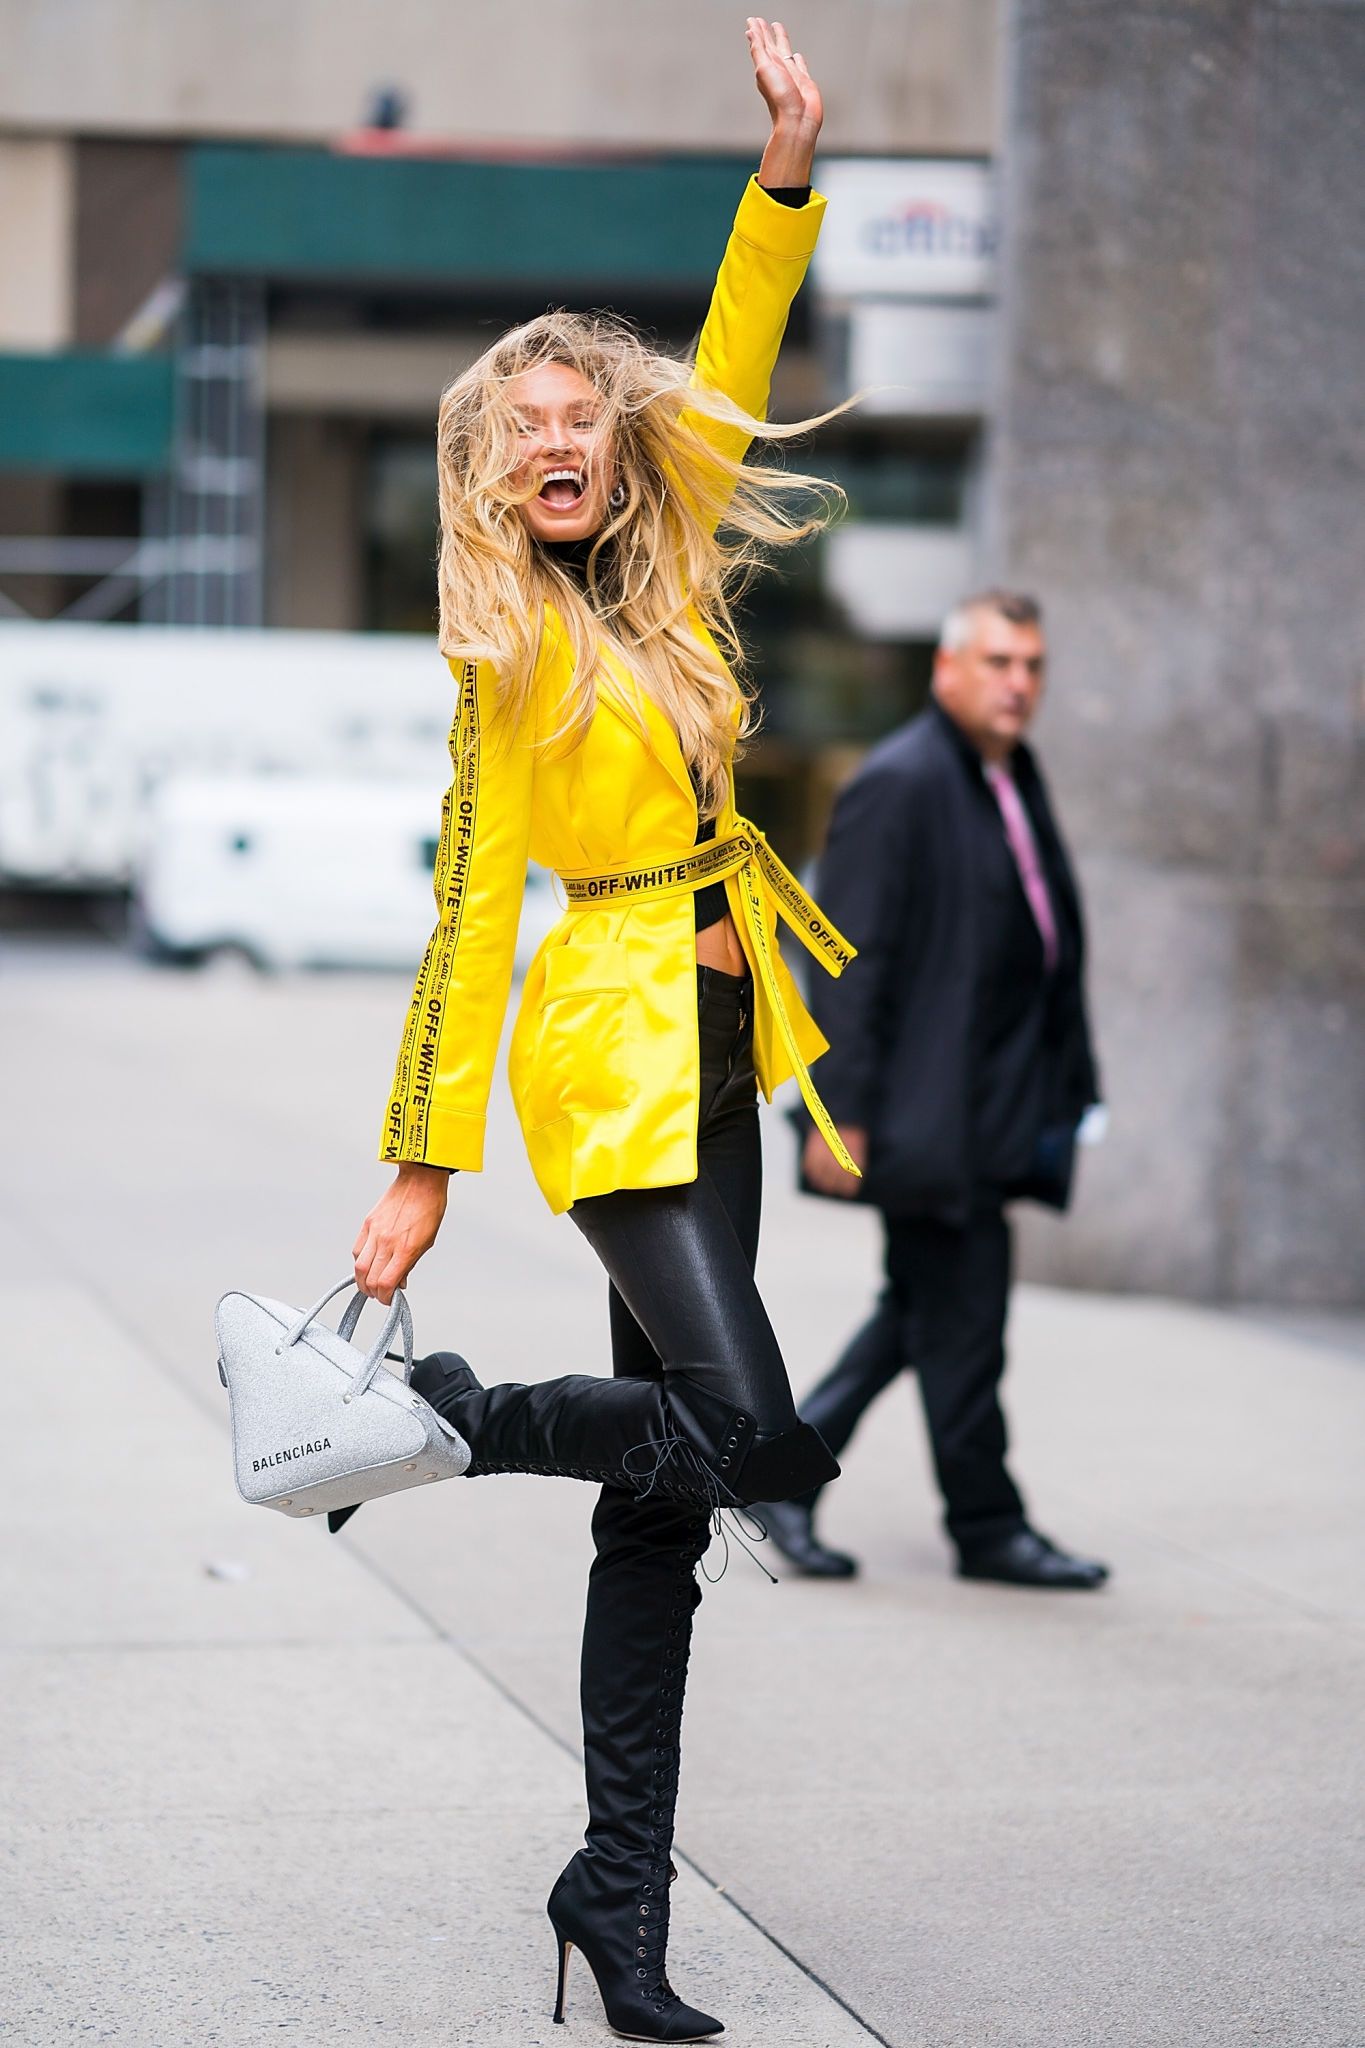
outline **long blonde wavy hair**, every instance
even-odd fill
[[[548,602],[562,619],[573,656],[573,681],[552,739],[573,744],[594,713],[604,645],[619,656],[633,683],[670,719],[694,778],[702,817],[716,816],[726,798],[729,767],[755,718],[732,606],[769,551],[799,542],[829,522],[844,502],[838,486],[772,463],[743,460],[750,440],[780,444],[834,415],[778,427],[750,416],[718,392],[691,384],[691,365],[648,348],[632,327],[615,316],[553,311],[507,333],[444,391],[438,423],[440,640],[447,657],[491,661],[499,672],[501,712],[518,721],[529,705]],[[604,460],[620,488],[588,556],[585,584],[534,539],[518,511],[538,488],[516,478],[523,459],[509,385],[545,363],[568,365],[591,383],[599,401],[592,464]]]

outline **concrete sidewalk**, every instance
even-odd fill
[[[0,1748],[10,1785],[0,1907],[0,2038],[22,2043],[249,2044],[280,2030],[308,2043],[505,2044],[609,2039],[586,1970],[571,1979],[570,2028],[550,2030],[553,1954],[543,1897],[582,1829],[575,1694],[590,1489],[515,1477],[373,1505],[340,1538],[242,1508],[233,1493],[208,1320],[216,1294],[238,1283],[301,1299],[343,1273],[353,1228],[384,1176],[368,1163],[403,991],[395,982],[323,978],[264,985],[130,973],[76,956],[33,972],[6,960],[0,1054],[10,1144],[0,1176],[0,1314],[12,1344],[8,1424],[0,1441]],[[1169,1305],[1023,1291],[1010,1389],[1017,1464],[1042,1527],[1112,1559],[1116,1581],[1101,1597],[1035,1596],[948,1578],[914,1405],[895,1389],[850,1455],[827,1525],[867,1561],[855,1584],[769,1583],[741,1556],[705,1597],[687,1713],[672,1976],[752,2048],[880,2041],[925,2048],[1361,2047],[1361,1722],[1365,1608],[1358,1563],[1365,1384],[1356,1330],[1304,1332]],[[500,1099],[487,1176],[455,1186],[447,1232],[413,1288],[420,1344],[457,1343],[491,1377],[603,1368],[602,1282],[571,1226],[542,1211]],[[817,1373],[870,1291],[876,1249],[868,1218],[791,1197],[784,1132],[775,1125],[763,1282],[799,1385]]]

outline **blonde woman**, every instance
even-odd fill
[[[586,1954],[613,2027],[647,2041],[701,2040],[722,2027],[672,1992],[664,1970],[683,1680],[701,1559],[717,1509],[803,1494],[838,1472],[819,1436],[797,1418],[781,1354],[754,1282],[761,1176],[756,1094],[795,1073],[832,1146],[851,1169],[813,1089],[806,1063],[824,1048],[776,949],[779,914],[832,973],[849,950],[735,809],[731,769],[750,709],[726,657],[737,653],[727,596],[761,550],[809,534],[829,507],[816,481],[744,460],[763,427],[771,370],[824,210],[808,187],[822,111],[818,89],[780,24],[750,18],[747,41],[773,127],[757,177],[744,192],[692,366],[653,353],[622,323],[555,312],[505,336],[446,391],[439,416],[441,637],[459,690],[435,884],[441,916],[420,971],[401,1048],[382,1149],[399,1172],[358,1233],[356,1282],[386,1303],[438,1234],[452,1171],[477,1171],[528,854],[561,876],[569,908],[528,973],[512,1044],[509,1076],[534,1171],[553,1210],[569,1211],[609,1274],[614,1376],[483,1387],[454,1353],[419,1361],[413,1381],[472,1447],[471,1472],[569,1474],[600,1483],[581,1670],[589,1830],[551,1894],[561,2013],[570,1948]]]

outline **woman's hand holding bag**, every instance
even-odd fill
[[[356,1288],[389,1306],[397,1290],[405,1285],[415,1264],[433,1245],[445,1213],[449,1182],[449,1170],[411,1162],[399,1165],[395,1178],[363,1221],[353,1247]]]

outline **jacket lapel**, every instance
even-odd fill
[[[695,793],[676,733],[667,717],[644,691],[639,691],[639,701],[643,711],[650,749],[665,770],[695,806]],[[633,683],[618,657],[608,649],[603,652],[603,663],[610,679],[606,686],[598,682],[597,703],[628,723],[632,730],[639,734],[639,717],[635,708]]]

